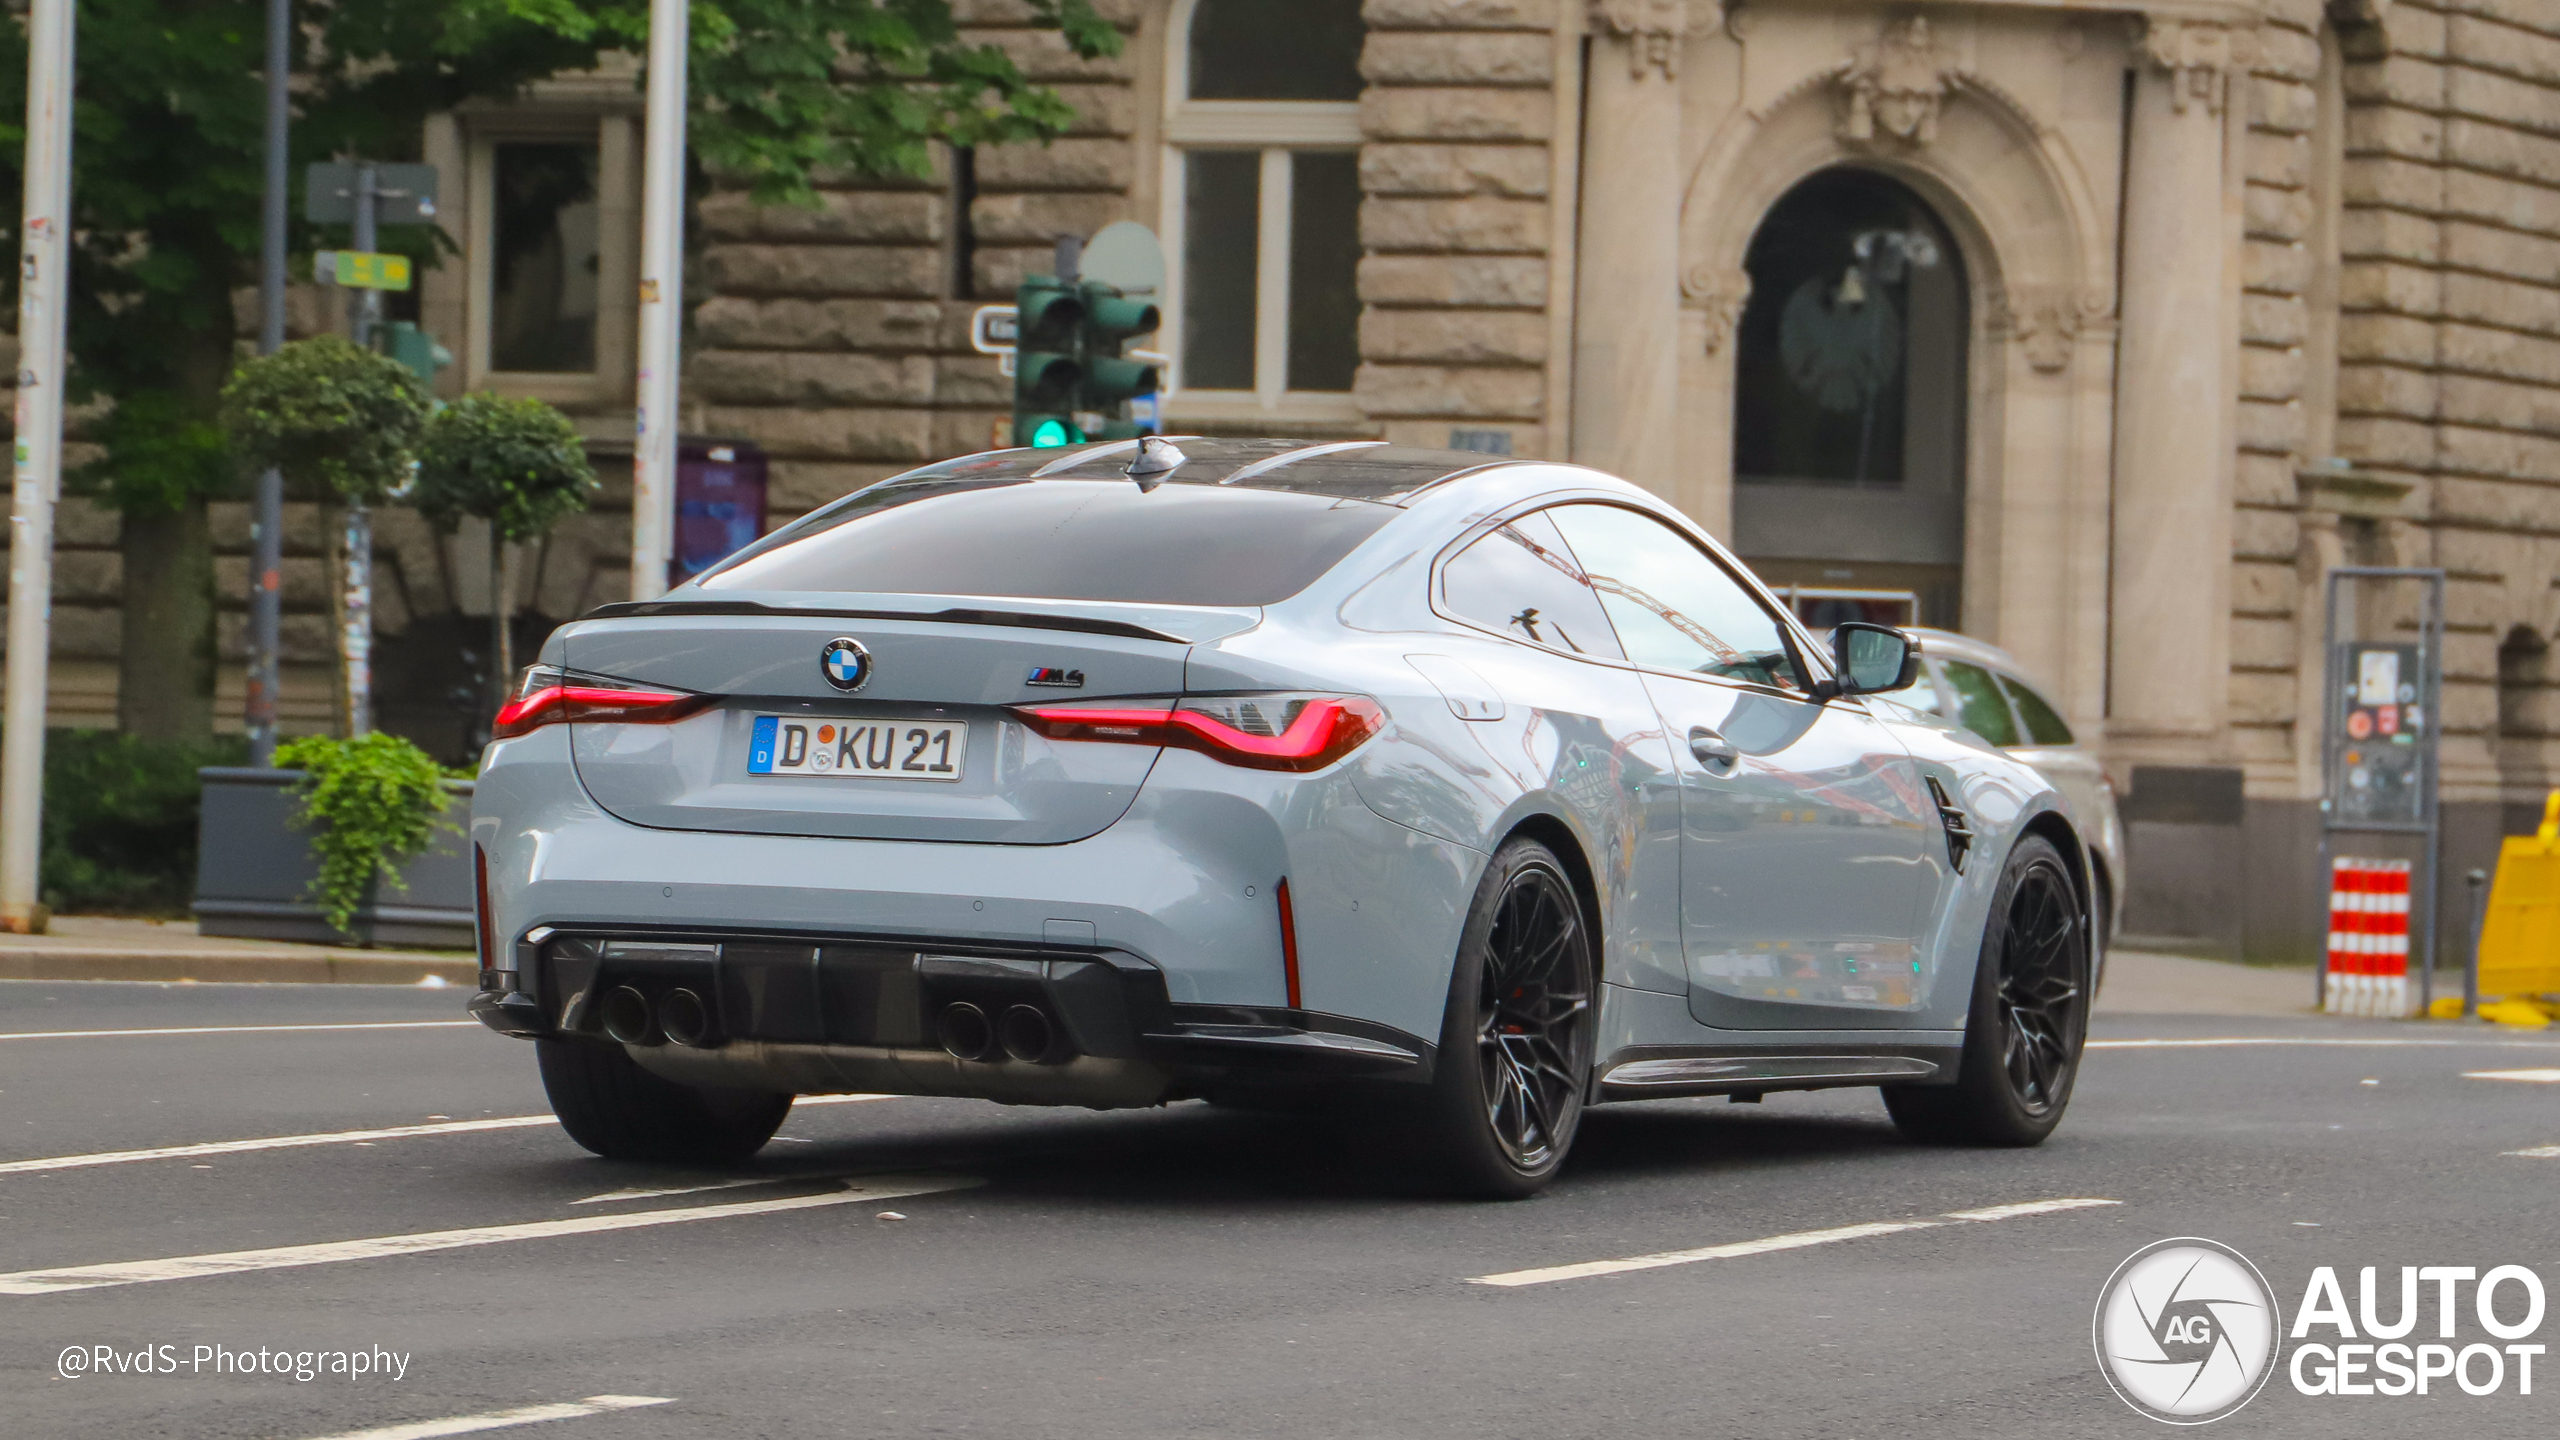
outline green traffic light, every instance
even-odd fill
[[[1073,436],[1070,428],[1055,418],[1042,420],[1032,433],[1029,443],[1033,448],[1052,448],[1061,447],[1071,443]]]

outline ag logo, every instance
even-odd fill
[[[2222,1418],[2249,1402],[2271,1374],[2280,1343],[2280,1314],[2264,1278],[2244,1256],[2209,1239],[2181,1238],[2157,1242],[2126,1259],[2102,1289],[2093,1323],[2093,1340],[2100,1368],[2120,1396],[2140,1412],[2169,1424],[2201,1424]]]

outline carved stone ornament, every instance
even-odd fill
[[[1594,31],[1617,35],[1628,40],[1630,72],[1635,79],[1642,80],[1649,71],[1657,70],[1666,79],[1677,78],[1680,49],[1689,21],[1688,0],[1589,0],[1590,25]]]
[[[1730,339],[1746,307],[1752,288],[1751,276],[1741,269],[1721,270],[1702,264],[1691,267],[1682,277],[1682,292],[1687,307],[1699,311],[1704,321],[1703,348],[1707,355],[1717,354]]]
[[[2005,330],[2021,347],[2031,367],[2041,373],[2057,373],[2068,367],[2075,342],[2084,329],[2099,325],[2109,317],[2110,307],[2103,296],[2077,293],[2065,287],[2023,287],[1995,299],[1994,324]]]
[[[1839,81],[1846,102],[1840,132],[1844,140],[1871,142],[1880,130],[1916,145],[1934,142],[1940,103],[1952,89],[1960,67],[1955,50],[1937,43],[1924,16],[1890,23],[1876,42],[1858,47]]]
[[[2220,114],[2227,102],[2231,73],[2250,60],[2254,42],[2251,33],[2216,24],[2154,18],[2142,22],[2142,44],[2152,62],[2170,73],[2173,110],[2182,113],[2193,103],[2201,103],[2209,113]]]

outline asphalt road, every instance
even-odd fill
[[[1303,1121],[1186,1106],[1104,1115],[907,1098],[802,1107],[751,1171],[706,1175],[590,1159],[547,1122],[456,1128],[546,1113],[529,1046],[458,1024],[459,992],[336,987],[0,983],[0,1435],[317,1437],[554,1405],[558,1418],[486,1432],[571,1440],[832,1435],[1047,1437],[2069,1436],[2167,1434],[2117,1400],[2091,1360],[2090,1317],[2101,1282],[2139,1246],[2187,1234],[2235,1245],[2267,1275],[2290,1322],[2314,1266],[2360,1266],[2533,1264],[2559,1290],[2560,1148],[2560,1110],[2560,1084],[2467,1078],[2466,1071],[2560,1068],[2560,1043],[2464,1026],[2196,1016],[2104,1016],[2065,1128],[2034,1152],[1947,1151],[1905,1144],[1867,1090],[1598,1109],[1560,1183],[1526,1204],[1459,1203],[1418,1194],[1389,1151]],[[2560,1372],[2535,1371],[2535,1394],[2305,1398],[2280,1375],[2219,1433],[2266,1436],[2553,1434]],[[2118,1202],[1525,1286],[1468,1284],[1475,1277],[2060,1198]],[[198,1348],[400,1354],[404,1373],[296,1378],[190,1369]],[[174,1359],[175,1373],[57,1374],[61,1351],[99,1347]],[[206,1153],[205,1144],[301,1136],[339,1139]],[[64,1158],[174,1147],[185,1153],[66,1165]],[[2124,1045],[2222,1037],[2314,1044]],[[2538,1337],[2560,1349],[2560,1294]]]

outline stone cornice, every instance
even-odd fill
[[[1898,11],[1925,10],[1950,11],[1990,9],[2017,9],[2047,11],[2058,15],[2131,16],[2248,27],[2262,23],[2267,13],[2266,0],[1897,0]],[[1766,16],[1793,10],[1838,10],[1838,0],[1726,0],[1721,8],[1727,13],[1746,6]],[[1699,22],[1701,29],[1711,22],[1702,9]],[[2381,9],[2389,0],[2366,0]]]

